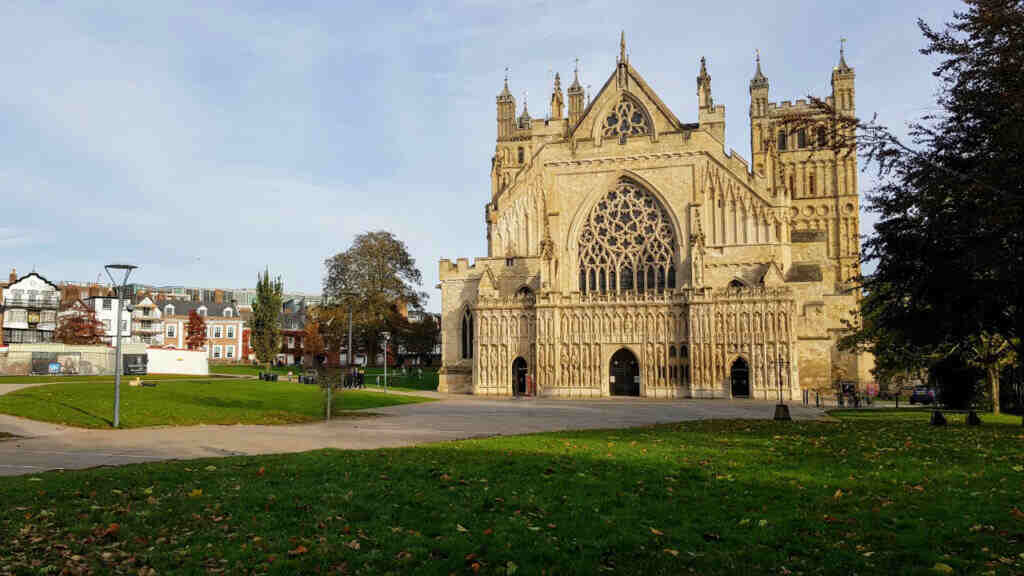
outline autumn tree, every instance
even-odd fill
[[[406,336],[405,347],[409,352],[417,356],[424,361],[429,362],[440,339],[440,322],[437,314],[425,313],[419,321],[409,323],[408,335]]]
[[[349,249],[325,260],[324,294],[331,305],[345,310],[352,309],[356,338],[364,343],[371,358],[375,358],[379,348],[381,332],[387,330],[394,333],[401,322],[400,308],[405,307],[420,310],[426,295],[416,288],[422,283],[422,276],[405,244],[388,231],[376,231],[359,234]]]
[[[60,317],[53,337],[55,342],[78,345],[89,345],[102,344],[105,332],[102,323],[97,319],[94,311],[86,306],[67,313]]]
[[[303,355],[310,357],[314,366],[319,365],[321,358],[325,351],[325,344],[324,339],[321,333],[321,325],[317,318],[310,313],[306,318],[302,343]]]
[[[281,331],[280,318],[283,296],[283,286],[280,277],[271,280],[268,268],[264,273],[259,275],[256,289],[257,293],[253,306],[251,321],[250,338],[253,350],[258,360],[267,367],[268,371],[281,346]]]
[[[197,350],[202,348],[205,344],[207,340],[207,331],[205,317],[199,314],[194,308],[189,314],[186,326],[186,336],[185,341],[187,349],[192,350]]]

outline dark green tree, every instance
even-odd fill
[[[968,358],[979,342],[998,337],[1019,360],[1024,313],[1020,284],[1024,271],[1024,88],[1024,2],[1005,0],[967,0],[965,11],[957,12],[940,32],[921,21],[917,22],[928,44],[921,53],[943,58],[934,74],[941,82],[937,100],[938,110],[910,125],[910,145],[902,143],[887,130],[874,124],[857,124],[858,148],[879,168],[880,182],[868,195],[868,208],[880,217],[873,233],[864,244],[864,258],[877,264],[875,271],[861,282],[864,290],[859,329],[845,343],[865,345],[874,352],[881,368],[904,363],[929,365],[956,353],[968,362],[995,363],[1006,361],[1003,357]]]
[[[264,273],[259,275],[256,289],[257,293],[253,306],[251,321],[250,337],[252,348],[260,363],[264,364],[268,371],[281,346],[280,319],[283,296],[283,285],[280,278],[271,279],[267,268]]]
[[[395,336],[402,326],[400,309],[404,307],[419,310],[426,295],[416,289],[422,282],[422,276],[405,244],[388,231],[374,231],[358,235],[349,249],[325,260],[323,291],[329,303],[344,309],[353,308],[354,339],[363,342],[372,362],[380,351],[380,332],[388,330]]]

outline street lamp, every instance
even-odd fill
[[[387,391],[387,378],[388,356],[388,344],[390,337],[390,332],[386,331],[381,333],[384,340],[384,390]]]
[[[770,360],[772,364],[778,367],[778,403],[775,408],[774,420],[779,421],[790,421],[791,417],[788,405],[783,402],[782,385],[784,371],[790,367],[790,362],[780,350],[777,359]]]
[[[121,330],[121,318],[123,305],[122,298],[129,276],[137,266],[128,264],[109,264],[104,267],[114,287],[118,306],[116,315],[115,334],[116,345],[115,350],[115,398],[113,420],[113,427],[119,427],[119,414],[120,386],[122,367]],[[119,286],[113,275],[112,271],[123,272],[123,278]]]

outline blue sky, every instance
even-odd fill
[[[325,258],[348,247],[355,233],[387,228],[406,241],[422,272],[431,310],[438,310],[437,259],[486,254],[483,205],[489,198],[489,165],[495,139],[495,103],[506,65],[519,103],[526,92],[533,117],[545,114],[554,72],[571,79],[574,58],[580,58],[581,80],[596,92],[613,69],[621,29],[625,30],[631,62],[683,123],[696,121],[695,79],[700,56],[707,56],[715,101],[727,107],[727,145],[749,159],[748,86],[758,48],[774,101],[827,94],[841,36],[847,38],[847,62],[856,69],[858,114],[873,116],[903,134],[906,122],[934,109],[934,61],[916,52],[924,45],[915,18],[939,26],[963,5],[948,1],[780,2],[778,6],[739,2],[382,2],[150,3],[0,2],[0,246],[0,269],[37,270],[52,280],[95,280],[105,262],[123,260],[141,265],[133,279],[143,283],[233,287],[251,286],[265,265],[284,278],[287,290],[319,292]],[[862,233],[869,230],[871,218],[862,218]]]

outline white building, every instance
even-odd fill
[[[52,342],[53,333],[56,328],[56,317],[60,302],[60,292],[57,286],[35,272],[16,279],[16,274],[12,269],[10,284],[0,293],[0,308],[2,308],[2,338],[0,344]]]
[[[159,307],[147,296],[134,305],[131,315],[131,330],[133,342],[156,346],[161,346],[163,342],[163,330],[162,313]]]
[[[117,334],[115,327],[117,325],[118,299],[110,296],[97,296],[88,298],[86,303],[94,312],[96,317],[102,324],[104,331],[103,341],[111,346],[116,345],[114,338]],[[129,310],[129,299],[119,300],[122,308],[120,326],[120,335],[123,343],[131,342],[132,330],[132,316]]]

